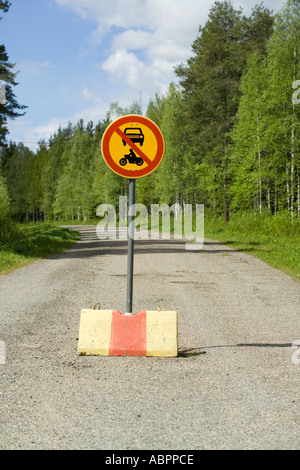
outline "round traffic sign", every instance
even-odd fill
[[[137,178],[145,176],[154,171],[160,164],[164,154],[165,145],[163,136],[157,125],[149,119],[138,115],[128,115],[119,118],[109,125],[103,136],[101,145],[102,155],[109,168],[117,174],[123,177],[130,178]]]

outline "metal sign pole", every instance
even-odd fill
[[[134,212],[133,207],[135,203],[135,179],[130,179],[129,184],[129,206],[128,239],[128,249],[127,272],[127,292],[126,311],[126,315],[133,315],[132,308],[133,286],[133,275],[134,253]]]

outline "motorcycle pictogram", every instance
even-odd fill
[[[130,153],[125,155],[124,156],[124,157],[120,159],[119,164],[122,166],[124,166],[128,163],[127,162],[131,164],[135,164],[139,166],[143,165],[144,161],[144,160],[136,155],[132,149],[130,149]]]

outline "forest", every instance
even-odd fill
[[[150,175],[138,180],[136,186],[137,202],[145,204],[180,203],[204,204],[206,213],[227,223],[233,216],[242,212],[273,215],[284,212],[292,225],[300,220],[300,0],[288,0],[279,14],[275,15],[261,4],[254,8],[250,16],[246,16],[229,1],[215,2],[210,11],[207,21],[191,46],[191,57],[175,69],[178,82],[170,83],[167,94],[156,94],[148,103],[145,115],[156,123],[163,133],[166,145],[165,155],[159,168]],[[9,219],[19,222],[87,221],[95,218],[96,208],[104,202],[117,205],[119,196],[128,194],[128,180],[112,173],[101,156],[101,139],[106,128],[117,117],[127,114],[143,114],[141,102],[135,102],[125,110],[116,103],[112,103],[105,119],[96,123],[79,121],[60,128],[46,141],[40,141],[38,150],[34,152],[22,144],[7,140],[6,117],[18,117],[9,114],[9,106],[0,105],[1,127],[0,166],[0,224]],[[4,46],[0,57],[1,71],[10,69]],[[20,113],[23,107],[13,103]],[[4,11],[6,2],[0,2]]]

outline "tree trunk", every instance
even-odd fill
[[[295,114],[294,103],[293,106],[292,124],[291,145],[291,169],[290,182],[291,190],[290,201],[291,215],[291,219],[293,222],[294,212],[294,171],[295,151]]]
[[[288,162],[288,158],[286,154],[286,192],[287,204],[287,208],[290,212],[290,195],[289,178],[289,173]]]
[[[297,209],[298,217],[300,217],[300,177],[298,172],[297,192]]]
[[[277,172],[276,170],[275,179],[274,196],[274,212],[276,215],[277,211]]]
[[[224,177],[223,190],[224,190],[223,201],[223,207],[224,221],[226,225],[228,222],[228,211],[227,194],[227,179],[228,178]]]
[[[261,154],[260,143],[259,126],[259,122],[257,118],[257,149],[258,159],[259,177],[259,207],[260,215],[262,212],[262,187],[261,168]]]
[[[291,185],[291,196],[290,200],[291,216],[291,220],[293,223],[294,213],[294,176],[295,148],[295,104],[293,99],[292,101],[292,122],[291,145],[291,181],[290,179]],[[296,39],[296,35],[294,30],[294,80],[296,80],[296,72],[297,58]]]

